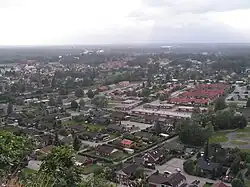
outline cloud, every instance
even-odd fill
[[[250,25],[245,23],[246,18],[250,17],[250,0],[240,0],[236,1],[226,0],[109,0],[105,1],[99,0],[0,0],[0,20],[1,24],[0,35],[0,45],[13,45],[18,44],[22,45],[49,44],[74,44],[123,43],[156,42],[161,41],[178,42],[185,41],[189,42],[212,41],[243,41],[241,40],[250,41]]]
[[[163,9],[170,8],[177,13],[181,13],[188,12],[197,13],[218,12],[234,10],[239,9],[246,9],[250,8],[250,1],[248,0],[198,0],[143,0],[143,3],[148,6],[150,7],[165,8]]]

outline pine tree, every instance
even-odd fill
[[[79,151],[81,147],[81,143],[80,139],[76,136],[74,138],[73,144],[73,148],[75,151]]]
[[[204,159],[207,160],[209,159],[209,146],[208,142],[205,143],[204,152]]]

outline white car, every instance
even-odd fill
[[[178,172],[181,172],[181,169],[180,168],[176,168],[177,173]]]

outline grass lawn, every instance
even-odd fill
[[[247,145],[248,143],[249,142],[238,140],[235,140],[231,141],[231,144],[236,145]]]
[[[229,139],[225,136],[229,133],[227,132],[215,132],[211,138],[209,140],[210,143],[221,143],[229,141],[227,140]]]
[[[250,132],[250,126],[249,125],[243,129],[239,129],[235,132]]]
[[[120,160],[125,158],[128,157],[128,154],[127,154],[122,151],[118,151],[118,152],[112,155],[111,158],[111,159],[115,160],[113,159],[117,160]]]
[[[211,187],[213,185],[208,184],[204,184],[203,187]]]
[[[241,132],[239,133],[238,133],[234,136],[237,138],[241,138],[250,137],[250,134],[249,133],[245,133]]]
[[[93,132],[97,132],[100,131],[106,127],[102,125],[88,124],[82,124],[87,127],[88,127],[89,130]]]
[[[89,165],[88,165],[83,168],[83,172],[85,175],[88,174],[93,173],[101,169],[102,169],[102,167],[96,164],[91,164]]]

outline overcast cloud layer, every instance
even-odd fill
[[[0,20],[1,24],[0,33],[0,45],[46,45],[77,44],[108,44],[129,43],[176,42],[180,43],[191,42],[250,42],[250,24],[248,24],[250,17],[250,0],[149,0],[0,0]]]

